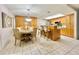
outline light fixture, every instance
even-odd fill
[[[30,9],[27,9],[28,13],[26,19],[25,17],[25,21],[29,22],[33,20],[30,18]]]
[[[29,22],[33,19],[30,18],[26,18],[25,20]]]
[[[44,18],[47,19],[51,19],[64,16],[64,14],[60,14],[62,13],[54,15]]]

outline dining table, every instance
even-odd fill
[[[21,37],[24,37],[23,41],[27,41],[32,39],[32,34],[33,30],[26,30],[20,29],[19,32],[21,33]]]

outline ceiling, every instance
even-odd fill
[[[79,4],[70,4],[67,6],[69,6],[76,10],[79,10]]]
[[[65,14],[72,13],[74,10],[67,5],[65,4],[5,4],[5,5],[14,15],[27,16],[29,12],[30,16],[36,16],[36,17],[44,19],[46,17],[53,15],[60,14],[58,13]],[[30,10],[28,13],[27,9],[31,9]]]

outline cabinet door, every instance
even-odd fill
[[[65,17],[62,17],[61,19],[61,23],[65,25],[66,25],[66,21]],[[64,28],[62,29],[61,30],[61,35],[66,35],[66,29]]]
[[[74,15],[72,14],[70,15],[68,15],[66,19],[66,28],[67,26],[66,31],[66,36],[73,37],[74,37]]]
[[[70,38],[71,34],[70,35],[71,28],[71,19],[69,14],[67,21],[67,34]]]
[[[73,37],[74,37],[74,15],[73,13],[70,17],[71,19],[71,23],[70,28],[71,26],[70,31],[70,36]]]
[[[65,33],[64,33],[67,37],[69,33],[68,27],[69,29],[69,20],[68,22],[69,17],[67,16],[63,19],[65,19],[65,26],[66,24]]]
[[[26,19],[22,16],[16,16],[16,27],[24,26],[24,19]]]
[[[35,17],[31,17],[32,21],[31,22],[32,27],[35,28],[37,27],[37,18]]]

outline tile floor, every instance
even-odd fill
[[[56,41],[53,41],[49,39],[43,37],[43,36],[41,37],[37,37],[37,41],[34,43],[30,42],[32,41],[25,43],[27,42],[23,42],[21,48],[19,45],[15,46],[14,43],[14,39],[12,39],[6,47],[1,50],[0,49],[0,54],[3,55],[78,55],[79,53],[79,40],[72,39],[68,38],[62,36],[60,40]]]

